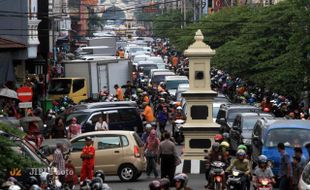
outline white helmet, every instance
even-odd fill
[[[151,129],[152,127],[152,125],[150,124],[146,124],[145,127],[147,129]]]
[[[183,107],[179,106],[175,109],[180,110],[182,110],[182,108]]]
[[[12,185],[7,189],[10,190],[21,190],[21,188],[17,185]]]

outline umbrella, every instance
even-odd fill
[[[0,96],[11,98],[13,98],[18,99],[17,94],[15,91],[8,88],[1,88],[0,91]]]

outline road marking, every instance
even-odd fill
[[[191,174],[199,174],[200,172],[200,160],[191,160]]]
[[[176,168],[176,169],[175,173],[183,173],[183,169],[184,161],[182,158],[181,163],[182,164],[179,164]]]

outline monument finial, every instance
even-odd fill
[[[198,29],[195,34],[195,38],[194,36],[195,41],[203,41],[204,37],[200,29]]]

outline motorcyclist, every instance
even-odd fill
[[[232,170],[233,168],[238,170],[244,173],[245,174],[241,176],[241,184],[242,190],[246,190],[247,186],[247,185],[249,182],[250,173],[251,171],[250,164],[249,160],[245,158],[246,156],[246,152],[243,150],[238,150],[236,154],[236,159],[234,159],[230,165],[226,170],[227,173],[232,173]]]
[[[149,190],[161,190],[161,188],[160,181],[158,180],[153,180],[149,185]]]
[[[274,175],[270,167],[268,166],[267,161],[267,157],[264,155],[260,155],[258,158],[258,165],[255,169],[253,175],[253,184],[255,188],[257,185],[257,180],[260,178],[266,178],[271,179],[273,183],[277,183],[276,182],[274,178]]]
[[[224,137],[220,134],[216,134],[214,137],[214,141],[220,143],[224,140]]]
[[[175,188],[177,190],[191,190],[191,188],[189,187],[187,187],[188,177],[186,174],[182,173],[181,174],[177,174],[174,178]]]
[[[224,159],[225,160],[227,165],[229,165],[230,159],[230,155],[229,151],[230,145],[227,141],[222,141],[220,144],[220,149],[223,155]]]
[[[160,182],[160,186],[161,190],[170,190],[170,180],[167,178],[163,178],[159,180]]]
[[[183,111],[181,106],[178,106],[176,109],[176,111],[174,115],[173,114],[172,123],[172,129],[173,135],[175,130],[176,125],[175,121],[178,120],[183,120],[185,123],[186,119],[186,116],[184,112]]]
[[[213,186],[213,182],[212,177],[210,174],[211,168],[211,163],[215,161],[220,161],[226,163],[225,157],[223,155],[222,151],[220,149],[220,144],[218,142],[214,142],[212,145],[212,149],[211,150],[205,158],[206,160],[206,171],[205,175],[206,179],[208,182],[207,188],[211,188]]]

